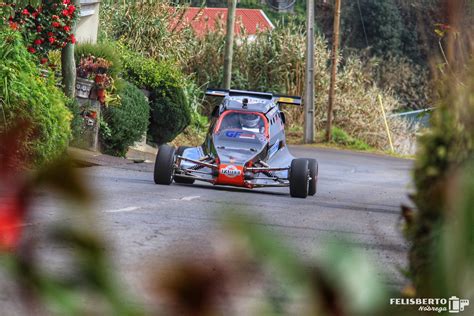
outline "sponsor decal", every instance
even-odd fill
[[[233,138],[238,138],[242,133],[243,132],[232,131],[228,131],[225,133],[226,137]]]
[[[235,166],[233,165],[229,165],[225,167],[220,169],[220,173],[223,175],[224,175],[229,178],[234,178],[241,175],[242,171]]]
[[[390,305],[409,306],[409,305],[416,306],[418,311],[423,312],[434,312],[441,313],[445,312],[454,313],[459,313],[464,312],[465,308],[469,306],[470,302],[469,299],[461,299],[455,296],[453,296],[448,299],[444,298],[390,298]]]
[[[255,137],[255,134],[246,134],[244,133],[240,135],[239,138],[244,139],[255,139],[256,135]]]
[[[243,132],[233,131],[227,131],[225,134],[226,137],[232,138],[249,139],[254,139],[257,137],[253,134]]]

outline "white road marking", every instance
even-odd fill
[[[106,213],[111,213],[128,212],[133,211],[139,209],[139,207],[132,206],[132,207],[123,208],[121,209],[109,210],[103,211]]]
[[[189,196],[181,198],[181,200],[188,201],[192,201],[192,200],[200,198],[200,196]]]

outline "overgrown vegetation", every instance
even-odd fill
[[[69,123],[71,119],[71,114],[65,106],[66,99],[62,92],[55,86],[54,77],[43,78],[31,54],[27,51],[19,32],[7,29],[0,28],[0,74],[0,111],[0,130],[5,130],[20,122],[26,122],[27,126],[24,131],[26,138],[18,152],[19,156],[27,156],[30,164],[35,165],[41,165],[56,158],[66,150],[71,133]]]

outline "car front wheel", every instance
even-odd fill
[[[155,163],[154,170],[154,182],[157,184],[170,185],[173,180],[174,171],[175,155],[175,151],[174,147],[165,144],[160,146],[158,152]]]
[[[309,176],[308,159],[292,159],[289,177],[290,187],[290,193],[291,197],[306,198],[308,195],[309,182],[308,184]]]

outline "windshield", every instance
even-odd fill
[[[265,117],[260,113],[246,112],[234,111],[230,111],[223,114],[217,127],[216,133],[227,130],[240,130],[252,132],[258,134],[265,134],[266,130]]]

